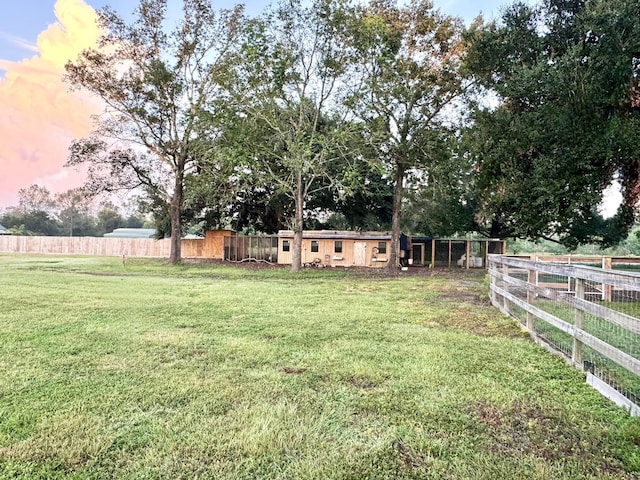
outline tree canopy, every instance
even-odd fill
[[[447,140],[456,122],[454,103],[465,91],[465,80],[462,74],[461,63],[465,53],[461,20],[440,14],[429,0],[414,0],[404,6],[398,6],[392,1],[373,1],[363,8],[357,27],[353,29],[352,40],[355,49],[360,79],[350,99],[355,118],[364,123],[366,131],[365,139],[373,148],[375,157],[371,160],[380,162],[388,172],[394,186],[392,210],[392,239],[389,258],[389,267],[396,267],[401,223],[401,212],[407,176],[410,172],[427,184],[435,179],[429,174],[439,162],[447,159]]]
[[[292,271],[300,270],[302,262],[302,238],[305,208],[311,196],[324,190],[336,188],[347,167],[344,151],[348,143],[346,138],[349,127],[341,115],[339,86],[346,81],[350,59],[343,40],[352,10],[344,2],[318,0],[308,7],[295,0],[287,0],[277,5],[274,10],[249,23],[242,50],[243,62],[237,66],[231,87],[233,108],[228,117],[228,131],[223,143],[227,153],[237,158],[240,168],[251,172],[251,183],[262,185],[263,191],[283,195],[290,200],[293,210],[285,213],[288,224],[294,233],[292,256]],[[343,168],[334,167],[338,161]]]
[[[640,50],[640,27],[635,20],[640,4],[636,1],[617,1],[547,0],[538,6],[515,2],[506,9],[500,22],[490,24],[474,32],[468,63],[475,76],[496,98],[497,105],[476,109],[467,140],[477,173],[477,223],[493,237],[553,238],[570,246],[593,241],[607,245],[623,239],[633,222],[639,198],[639,187],[640,117],[634,87],[638,82],[637,54]],[[615,179],[622,185],[624,201],[614,218],[604,220],[597,209],[605,189]]]

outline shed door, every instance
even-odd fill
[[[366,266],[366,242],[354,242],[354,264],[357,266]]]
[[[424,261],[425,245],[423,244],[413,244],[412,247],[412,256],[413,264],[416,265],[423,265]]]

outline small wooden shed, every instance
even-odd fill
[[[314,264],[318,266],[338,266],[349,267],[353,266],[384,267],[388,262],[391,237],[391,232],[369,232],[314,230],[303,231],[302,250],[302,264]],[[292,264],[292,257],[294,232],[289,230],[280,230],[278,234],[278,255],[277,260],[279,264]]]
[[[228,230],[206,230],[204,238],[188,239],[182,239],[181,245],[183,258],[194,258],[225,259],[225,240],[235,235],[235,232]]]

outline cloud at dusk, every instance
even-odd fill
[[[69,60],[74,60],[82,50],[94,46],[99,36],[99,29],[96,23],[96,12],[82,0],[56,0],[55,11],[57,21],[41,32],[32,50],[36,52],[34,56],[16,62],[0,59],[0,91],[0,209],[17,203],[17,191],[35,183],[56,193],[81,185],[84,179],[82,174],[63,167],[67,159],[69,145],[73,139],[88,135],[92,127],[91,115],[99,113],[102,109],[97,100],[82,92],[70,92],[68,84],[63,82],[64,66]]]

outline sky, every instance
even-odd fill
[[[35,184],[46,187],[54,194],[83,185],[84,173],[65,167],[70,141],[89,135],[92,125],[91,116],[101,112],[100,102],[81,92],[71,92],[62,79],[65,62],[76,57],[81,51],[94,45],[99,33],[95,23],[95,10],[108,5],[125,17],[129,16],[137,4],[137,0],[0,0],[0,210],[17,204],[18,190]],[[498,16],[505,0],[434,0],[435,6],[445,13],[458,16],[469,22],[482,11],[486,19]],[[245,2],[248,14],[258,14],[270,2],[266,0]],[[233,0],[221,0],[216,3],[217,8],[230,8],[237,2]],[[169,0],[169,9],[178,12],[181,4],[180,0]]]

